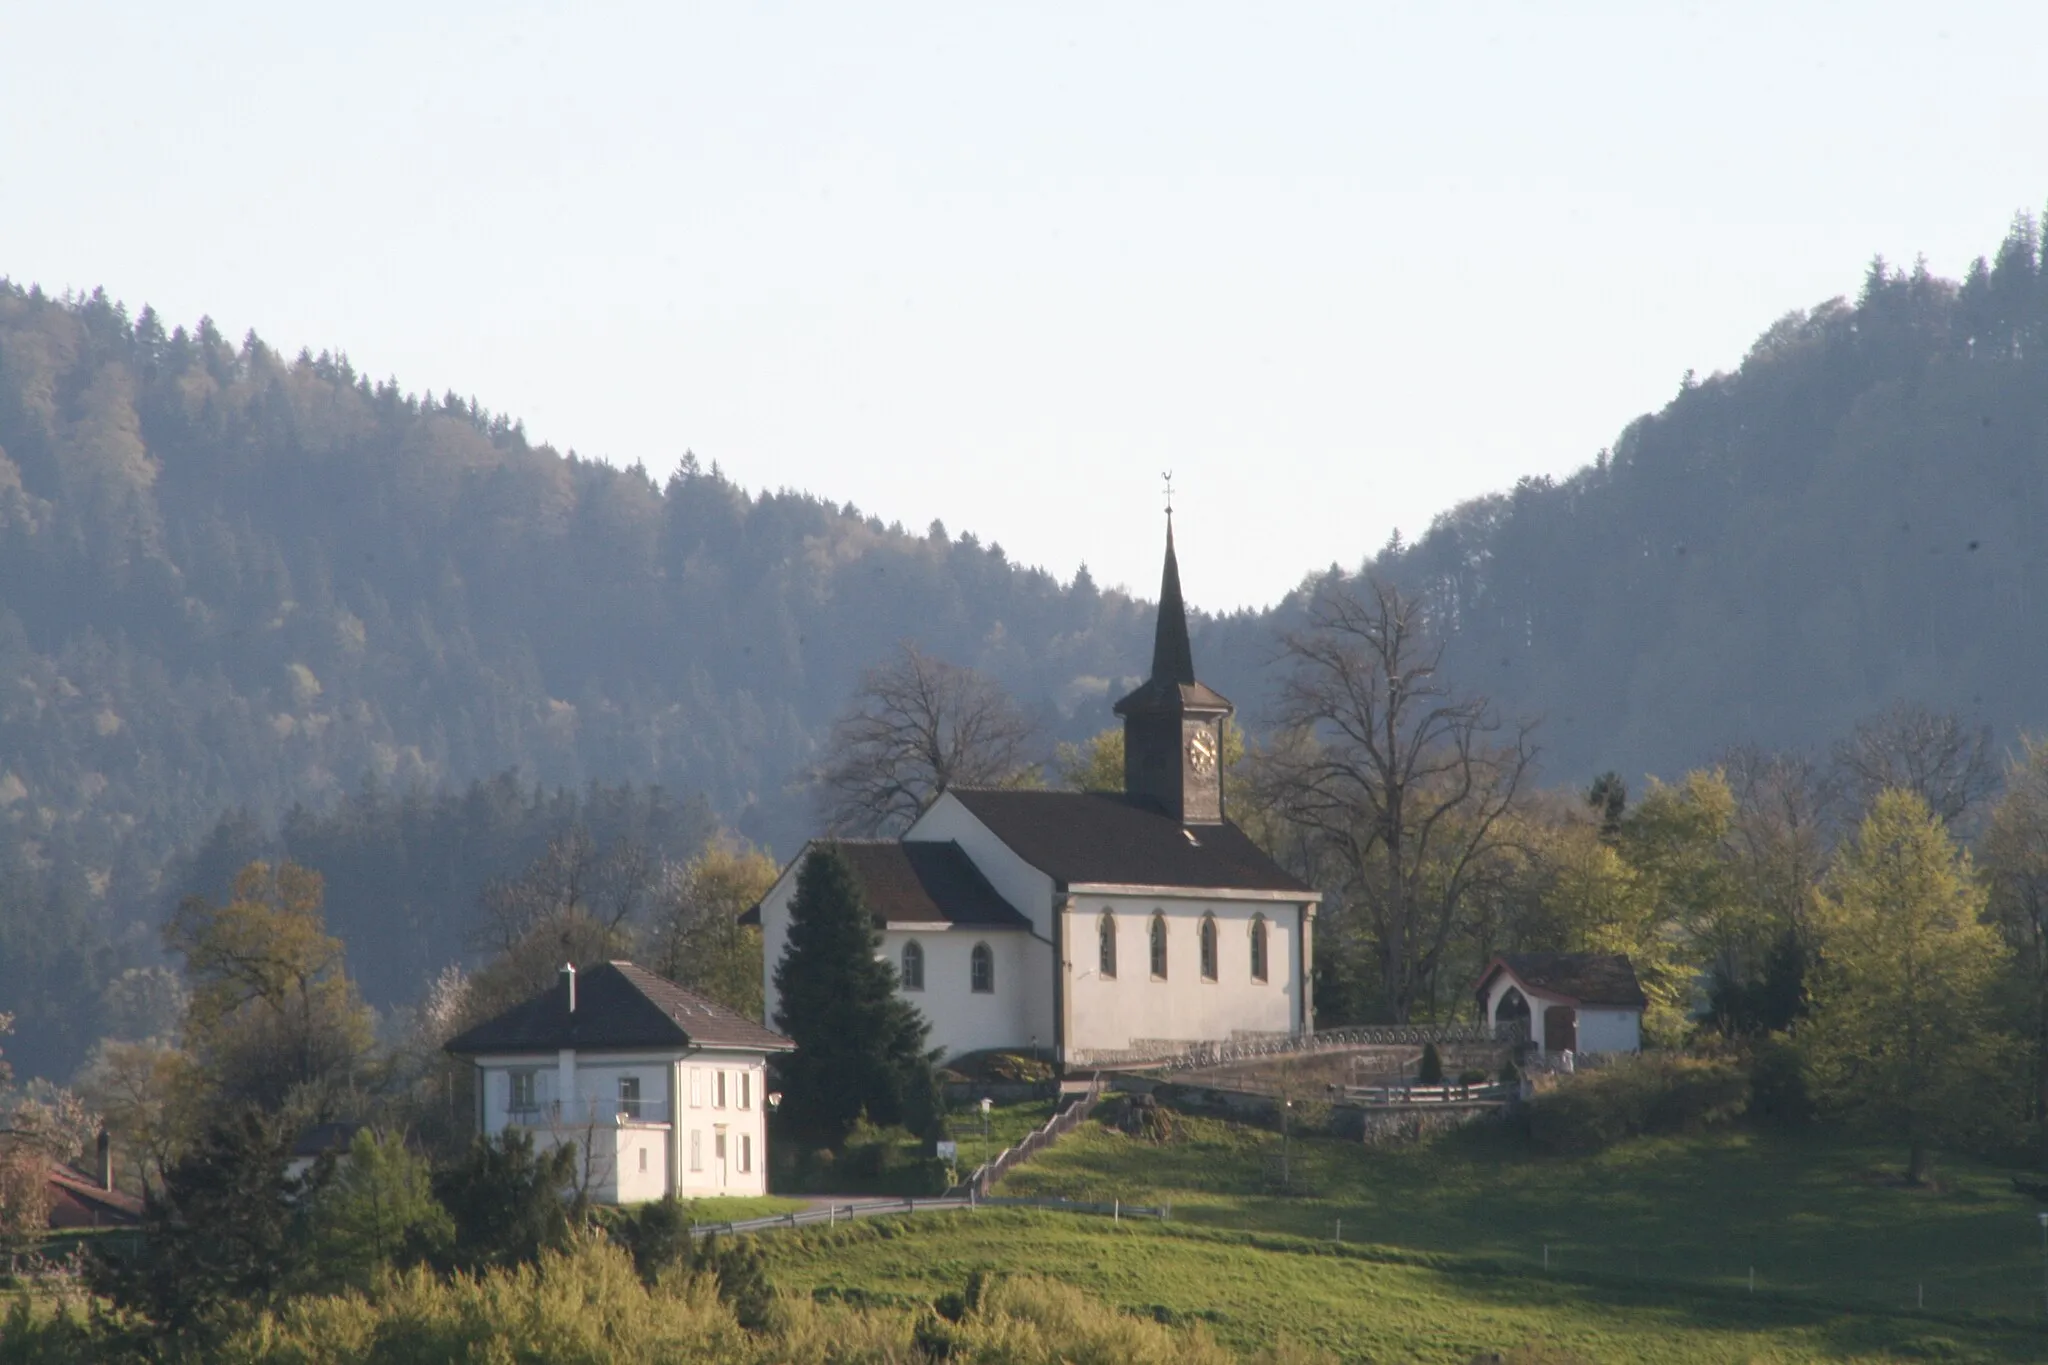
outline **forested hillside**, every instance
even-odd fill
[[[170,330],[150,311],[0,284],[0,1006],[24,1014],[16,1056],[37,1057],[38,997],[89,1014],[100,982],[156,955],[155,926],[224,816],[214,855],[354,839],[342,859],[372,866],[379,837],[414,850],[453,828],[468,784],[538,815],[475,816],[511,859],[596,801],[646,802],[665,846],[685,850],[720,823],[786,854],[810,825],[804,777],[858,677],[899,639],[990,674],[1042,719],[1046,748],[1109,723],[1108,699],[1149,657],[1149,604],[1016,565],[968,533],[908,532],[802,492],[750,494],[689,458],[667,483],[528,443],[517,423],[450,396],[426,400],[355,373],[345,358],[230,344],[208,323]],[[1767,330],[1735,373],[1693,380],[1580,472],[1465,503],[1367,564],[1423,594],[1447,643],[1446,673],[1512,715],[1541,717],[1542,780],[1580,786],[1601,770],[1674,776],[1734,743],[1821,746],[1894,698],[1919,700],[1990,725],[2001,740],[2048,723],[2048,552],[2048,288],[2034,224],[2025,218],[1960,284],[1875,263],[1859,297],[1789,314]],[[468,855],[385,899],[408,908],[347,927],[405,942],[404,968],[363,970],[374,1001],[389,1004],[460,933],[432,917],[467,915],[478,879],[514,870]],[[1299,594],[1269,611],[1194,622],[1202,676],[1238,701],[1256,741],[1278,632],[1299,618]]]
[[[1789,314],[1765,331],[1736,372],[1687,383],[1662,411],[1635,420],[1594,464],[1559,482],[1538,478],[1447,512],[1415,544],[1388,548],[1376,564],[1429,596],[1449,639],[1449,671],[1518,712],[1542,716],[1546,774],[1576,783],[1599,771],[1675,773],[1736,742],[1788,748],[1826,743],[1892,699],[1908,698],[1988,724],[2001,742],[2048,722],[2048,288],[2033,220],[2021,218],[1991,261],[1979,261],[1961,285],[1873,262],[1860,297]],[[1257,633],[1248,630],[1230,657],[1249,654]]]
[[[525,784],[641,783],[707,802],[722,821],[785,850],[808,823],[802,776],[861,672],[900,638],[994,673],[1047,720],[1048,738],[1099,726],[1113,676],[1143,668],[1151,623],[1141,604],[1009,563],[1001,548],[936,526],[914,535],[802,493],[750,495],[691,459],[667,482],[528,444],[517,424],[455,399],[423,400],[356,374],[342,357],[281,357],[252,336],[235,347],[203,320],[191,333],[95,296],[63,301],[0,285],[0,1008],[47,991],[89,1000],[113,963],[154,956],[154,924],[173,890],[161,870],[232,812],[273,833],[296,804],[322,810],[356,791],[429,792],[516,770]],[[27,1010],[17,1056],[34,1054],[36,1010]]]

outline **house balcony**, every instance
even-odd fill
[[[577,1130],[590,1128],[639,1127],[666,1128],[671,1122],[670,1106],[662,1100],[641,1100],[595,1099],[584,1097],[570,1101],[543,1099],[528,1107],[511,1106],[505,1112],[506,1125],[541,1131]]]

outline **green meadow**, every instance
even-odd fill
[[[1167,1223],[990,1208],[764,1237],[777,1283],[800,1293],[879,1304],[930,1302],[978,1269],[1049,1274],[1130,1312],[1205,1325],[1224,1344],[1248,1351],[1289,1339],[1352,1359],[1465,1362],[1491,1351],[1557,1361],[2048,1360],[2043,1318],[2043,1250],[2034,1208],[1998,1169],[1952,1161],[1931,1190],[1896,1185],[1897,1154],[1819,1135],[1736,1129],[1683,1138],[1639,1140],[1588,1158],[1543,1157],[1510,1132],[1470,1130],[1416,1146],[1379,1150],[1313,1137],[1289,1143],[1295,1195],[1272,1192],[1279,1136],[1224,1122],[1184,1118],[1180,1140],[1156,1145],[1090,1123],[1012,1174],[997,1193],[1172,1205]]]

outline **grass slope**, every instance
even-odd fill
[[[1003,1209],[872,1221],[828,1232],[780,1234],[762,1239],[776,1282],[790,1289],[872,1302],[931,1301],[981,1267],[1051,1275],[1127,1310],[1171,1321],[1202,1321],[1223,1343],[1246,1352],[1285,1339],[1329,1350],[1346,1359],[1465,1363],[1481,1353],[1541,1346],[1559,1360],[1674,1362],[1936,1359],[1976,1363],[2042,1359],[2048,1338],[2027,1327],[1849,1310],[1774,1296],[1531,1274],[1473,1259],[1318,1243],[1283,1235],[1072,1216]]]
[[[1586,1158],[1543,1157],[1506,1132],[1470,1130],[1424,1145],[1379,1151],[1323,1140],[1294,1140],[1294,1167],[1315,1193],[1307,1199],[1258,1194],[1280,1142],[1274,1134],[1224,1123],[1186,1119],[1184,1140],[1156,1147],[1090,1123],[1015,1172],[999,1192],[1150,1203],[1169,1198],[1177,1222],[1213,1227],[1279,1231],[1328,1240],[1341,1217],[1345,1239],[1480,1257],[1511,1267],[1540,1270],[1546,1242],[1556,1270],[1744,1289],[1753,1265],[1759,1290],[1807,1295],[1858,1308],[1911,1308],[1924,1285],[1926,1308],[2032,1319],[2042,1313],[2043,1253],[2034,1211],[1996,1170],[1951,1164],[1931,1192],[1891,1187],[1883,1178],[1900,1154],[1845,1144],[1828,1136],[1726,1130],[1696,1137],[1641,1140]]]

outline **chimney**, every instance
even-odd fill
[[[567,1007],[567,1012],[571,1015],[575,1014],[577,1001],[576,994],[576,970],[573,965],[565,963],[559,972]]]
[[[104,1126],[99,1129],[96,1146],[97,1154],[97,1172],[100,1185],[103,1190],[111,1192],[115,1189],[110,1134]]]

